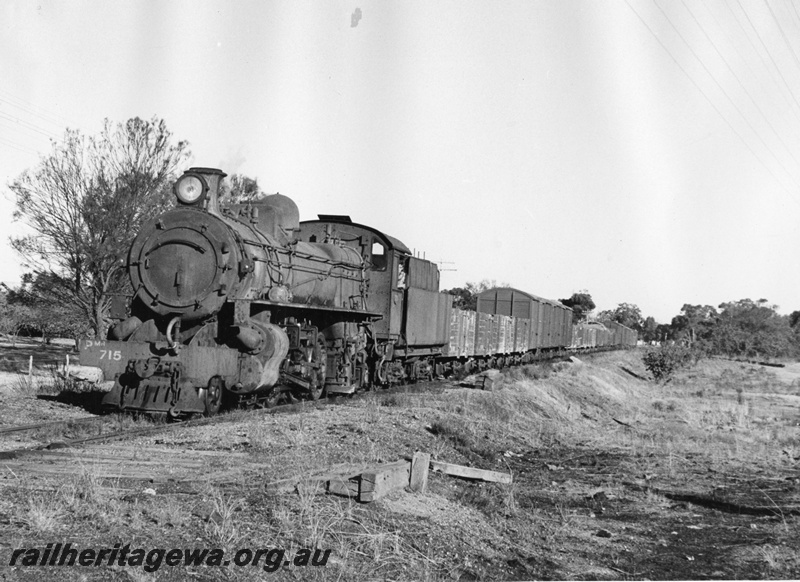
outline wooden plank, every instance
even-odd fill
[[[24,452],[20,457],[32,458],[37,457],[43,460],[56,459],[54,460],[67,459],[71,462],[77,460],[86,461],[101,460],[113,460],[141,462],[161,462],[166,461],[170,463],[176,462],[197,464],[201,464],[206,460],[211,463],[220,460],[240,460],[245,463],[248,458],[248,454],[227,453],[219,453],[207,451],[192,451],[182,452],[162,450],[143,450],[137,451],[133,449],[83,449],[61,448],[50,450],[33,450]]]
[[[411,463],[407,461],[399,461],[387,464],[375,469],[369,470],[361,474],[359,493],[359,501],[364,502],[371,502],[384,496],[394,490],[408,486]]]
[[[360,487],[359,478],[355,477],[348,479],[339,477],[330,480],[327,484],[327,493],[355,498],[358,497]]]
[[[327,486],[327,481],[310,478],[310,479],[303,480],[294,484],[292,491],[296,490],[299,495],[313,495],[325,493]]]
[[[184,480],[178,479],[173,475],[157,475],[146,473],[132,469],[127,471],[113,470],[100,470],[92,472],[92,477],[103,479],[126,479],[142,481],[163,482],[171,480]],[[55,477],[62,477],[70,475],[77,476],[81,474],[80,468],[36,467],[26,468],[27,474],[38,475],[44,477],[52,476]]]
[[[392,463],[374,466],[343,466],[312,475],[293,477],[266,484],[266,489],[276,493],[287,493],[295,491],[314,494],[327,492],[332,494],[356,497],[362,502],[370,502],[380,498],[392,491],[408,486],[411,467],[410,461],[403,460]],[[420,463],[427,467],[428,463]]]
[[[15,464],[21,467],[39,465],[45,465],[77,467],[90,471],[96,467],[126,465],[142,467],[162,468],[166,470],[178,468],[196,470],[206,468],[206,463],[187,459],[138,460],[134,459],[108,458],[103,459],[93,458],[32,459],[26,457],[19,460],[3,463],[10,466]]]
[[[295,491],[301,483],[315,483],[314,488],[321,493],[325,491],[330,481],[337,481],[348,480],[359,475],[370,466],[363,464],[358,465],[354,464],[341,464],[332,466],[325,471],[316,473],[299,475],[271,482],[265,485],[265,489],[277,493],[290,493]]]
[[[427,483],[430,461],[430,453],[415,452],[412,460],[410,476],[410,489],[415,492],[421,493],[425,493],[427,487]]]
[[[512,483],[512,477],[510,474],[478,469],[464,466],[435,461],[431,461],[430,464],[433,471],[441,472],[448,475],[471,479],[493,482],[506,483]]]
[[[183,456],[187,454],[197,458],[202,457],[233,459],[241,459],[246,460],[252,456],[248,453],[225,451],[204,450],[192,449],[185,452],[178,452],[174,449],[165,447],[132,447],[128,445],[124,445],[106,444],[98,451],[103,452],[113,453],[117,452],[122,455],[128,454],[136,456],[148,455],[153,457],[160,456],[170,457]],[[84,454],[91,455],[94,449],[89,447],[78,449]]]

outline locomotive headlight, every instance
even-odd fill
[[[194,204],[201,198],[207,188],[205,183],[200,176],[189,174],[181,177],[176,183],[174,188],[176,196],[181,203],[186,204]]]

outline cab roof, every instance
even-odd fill
[[[396,250],[402,253],[410,255],[411,251],[406,245],[399,240],[382,232],[375,228],[353,222],[349,216],[345,215],[337,215],[319,214],[317,220],[300,221],[300,225],[309,224],[332,223],[336,224],[349,225],[355,228],[370,232],[382,238],[390,250]]]

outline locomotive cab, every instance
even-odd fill
[[[398,287],[398,271],[400,267],[410,255],[410,251],[402,242],[371,227],[352,222],[349,216],[339,215],[319,215],[319,220],[301,222],[297,236],[298,240],[350,248],[358,252],[364,259],[368,279],[367,310],[384,314],[384,318],[372,324],[372,331],[376,338],[389,341],[397,341],[401,336],[405,299],[403,287]]]
[[[436,264],[414,256],[402,242],[374,228],[352,222],[349,216],[335,215],[319,215],[319,220],[300,222],[299,240],[318,241],[352,247],[363,255],[368,266],[368,308],[383,314],[384,318],[371,324],[376,343],[377,362],[375,373],[377,384],[433,376],[432,358],[440,353],[449,339],[450,311],[453,296],[439,292],[439,272]]]

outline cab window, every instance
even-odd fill
[[[407,287],[407,278],[408,260],[398,255],[398,259],[397,264],[398,267],[397,272],[397,282],[396,287],[399,289],[403,289]]]
[[[372,245],[371,250],[371,256],[372,270],[385,270],[387,262],[386,251],[385,246],[379,241],[375,240]]]

